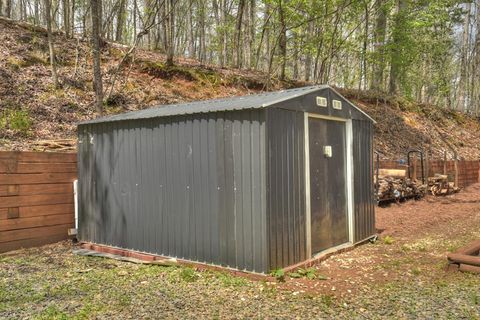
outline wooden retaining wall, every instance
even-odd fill
[[[470,161],[461,160],[457,161],[458,175],[458,187],[465,187],[472,184],[480,182],[480,161],[476,160]],[[454,182],[455,176],[455,161],[447,160],[449,161],[437,160],[430,160],[424,163],[425,176],[432,176],[435,174],[447,174],[450,181]],[[407,169],[407,164],[401,164],[397,161],[389,160],[380,160],[380,168],[391,169]],[[421,165],[420,160],[413,161],[412,158],[411,174],[414,175],[413,163],[415,163],[416,171],[416,175],[419,180],[421,177]],[[376,162],[375,167],[376,169]]]
[[[59,241],[68,238],[67,230],[74,227],[74,206],[73,183],[77,176],[76,153],[21,152],[0,152],[0,253],[24,247],[36,246]]]

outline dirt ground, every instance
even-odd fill
[[[480,319],[480,275],[446,272],[446,254],[480,237],[480,184],[470,187],[457,194],[441,198],[428,197],[422,200],[390,205],[376,210],[379,240],[333,256],[315,266],[312,279],[286,277],[286,282],[254,281],[214,271],[202,271],[184,267],[166,267],[135,264],[100,258],[73,256],[71,243],[67,242],[0,255],[0,319],[32,318],[37,319],[102,319],[175,318],[188,319],[219,318],[224,319],[265,318],[300,319],[304,318],[371,319],[389,318],[404,319],[426,318],[455,319]]]

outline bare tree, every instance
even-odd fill
[[[402,29],[404,25],[405,20],[405,16],[404,16],[407,4],[405,0],[397,0],[397,11],[394,24],[393,41],[391,58],[390,65],[389,94],[398,94],[398,78],[401,71],[401,41],[399,34],[404,31]]]
[[[102,22],[101,19],[101,12],[102,0],[91,0],[90,3],[91,10],[92,28],[92,40],[93,62],[93,70],[94,76],[93,83],[94,81],[95,99],[96,109],[99,114],[103,114],[103,88],[102,79],[101,64],[100,60],[101,56],[101,38],[100,34],[101,32],[100,27]]]
[[[385,5],[385,0],[376,0],[376,16],[374,36],[375,41],[374,46],[375,58],[375,62],[373,66],[373,75],[371,83],[371,89],[379,91],[383,83],[385,64],[385,49],[384,51],[385,44],[387,21],[387,11]]]
[[[242,53],[243,49],[240,42],[241,41],[242,29],[242,25],[244,12],[245,0],[240,0],[238,5],[237,14],[236,25],[235,29],[234,54],[235,59],[234,62],[234,66],[238,68],[242,67]]]
[[[115,37],[115,41],[120,42],[122,41],[125,22],[127,0],[120,0],[117,16],[117,23]]]
[[[62,6],[63,12],[62,16],[63,20],[63,27],[67,38],[71,37],[70,36],[70,7],[69,0],[62,0]],[[75,0],[71,0],[73,1]]]
[[[175,41],[174,37],[175,29],[175,0],[168,0],[165,5],[166,11],[166,15],[165,19],[166,23],[166,37],[165,41],[167,45],[167,54],[166,65],[172,66],[174,63]]]
[[[473,94],[472,101],[474,105],[474,113],[478,116],[480,112],[480,0],[476,0],[476,31],[474,52],[473,73],[472,81],[473,89],[472,87]]]
[[[52,29],[51,8],[51,4],[50,0],[44,0],[45,10],[45,16],[47,27],[47,37],[49,50],[51,70],[52,70],[52,77],[54,84],[55,88],[58,88],[59,84],[58,81],[55,57],[55,53],[53,39]]]
[[[5,11],[5,16],[9,18],[11,18],[12,4],[12,0],[6,0]]]
[[[466,14],[464,24],[462,42],[461,56],[460,63],[460,75],[458,88],[457,99],[457,109],[461,110],[465,110],[466,104],[466,96],[468,81],[468,61],[470,38],[470,21],[471,7],[471,3],[466,3]]]

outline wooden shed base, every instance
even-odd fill
[[[85,242],[80,244],[80,248],[126,257],[128,257],[144,261],[151,262],[171,261],[172,258],[163,256],[146,253],[109,246]],[[188,260],[177,259],[177,264],[180,265],[192,267],[198,270],[210,270],[214,271],[227,272],[235,276],[239,276],[253,280],[260,280],[275,281],[275,278],[268,275],[257,273],[237,270],[232,268],[213,265],[190,261]]]
[[[333,255],[338,254],[352,250],[358,246],[378,237],[375,235],[362,241],[353,244],[347,243],[349,244],[342,245],[328,249],[320,253],[309,259],[290,266],[284,268],[285,273],[292,272],[297,269],[302,268],[306,268],[311,267],[327,259]]]
[[[477,240],[464,247],[459,249],[453,253],[448,254],[447,256],[449,263],[448,270],[451,271],[456,271],[456,270],[465,272],[480,273],[480,240]]]
[[[171,261],[173,258],[152,254],[146,253],[109,246],[85,242],[80,243],[81,248],[93,251],[137,259],[142,261],[151,262]],[[238,270],[232,268],[179,259],[176,259],[177,264],[187,266],[193,267],[199,270],[212,270],[216,271],[227,272],[233,275],[247,278],[253,280],[260,280],[275,281],[276,279],[269,275],[264,274]],[[321,253],[309,259],[293,265],[283,268],[285,275],[297,269],[310,267],[328,258],[332,255],[348,251],[376,237],[376,235],[354,244],[348,244],[332,248]]]

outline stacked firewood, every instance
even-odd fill
[[[413,198],[418,199],[424,196],[426,191],[426,186],[411,179],[407,178],[400,178],[385,176],[379,177],[378,186],[377,199],[378,201],[399,200],[407,198]]]
[[[424,196],[426,192],[426,186],[420,182],[407,178],[404,170],[380,170],[380,174],[378,178],[378,188],[376,196],[378,202],[386,201],[399,200],[409,198],[413,198],[418,199]]]
[[[35,141],[33,149],[36,151],[51,151],[62,152],[75,151],[76,149],[76,140],[72,139],[57,139],[55,140],[47,140]]]
[[[459,191],[459,188],[455,186],[454,182],[449,182],[448,179],[448,175],[436,174],[435,175],[434,177],[429,177],[428,180],[428,189],[432,195],[437,196],[442,195],[446,195],[454,193]]]

